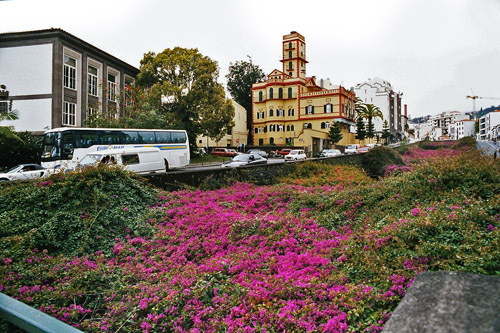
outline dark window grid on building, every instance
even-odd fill
[[[111,101],[116,101],[116,90],[117,86],[116,81],[116,76],[111,74],[108,74],[108,82],[107,86],[108,90],[108,100]]]
[[[66,55],[64,55],[63,79],[63,86],[70,89],[76,90],[76,62],[77,60],[73,58]]]
[[[88,66],[88,93],[93,96],[98,96],[98,69],[92,66]]]
[[[309,115],[314,114],[314,106],[310,105],[309,105],[307,106],[306,107],[306,114]]]
[[[71,126],[75,126],[76,124],[76,103],[64,102],[63,105],[63,112],[62,117],[63,115],[62,124],[64,125]]]

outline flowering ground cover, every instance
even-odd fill
[[[92,251],[75,253],[23,247],[24,252],[10,251],[0,257],[0,290],[5,293],[85,331],[156,332],[325,332],[380,331],[418,273],[427,270],[451,270],[500,275],[500,166],[496,161],[471,153],[461,153],[415,164],[411,172],[372,181],[357,167],[314,164],[302,164],[291,177],[282,177],[277,185],[261,186],[241,182],[218,190],[188,190],[159,194],[143,212],[133,200],[112,205],[126,217],[118,222],[129,224],[122,234],[111,221],[107,227],[115,233],[88,234],[111,239]],[[94,220],[100,210],[86,210],[85,220]],[[58,179],[44,185],[44,189],[58,189]],[[8,220],[15,213],[0,211]],[[3,222],[0,222],[0,237],[4,237]],[[9,236],[11,246],[15,247],[15,236]],[[108,199],[114,198],[110,191]]]

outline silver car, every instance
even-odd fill
[[[241,154],[236,156],[229,162],[224,163],[220,166],[223,168],[232,168],[249,165],[252,165],[267,164],[267,159],[266,159],[261,156],[257,154]]]

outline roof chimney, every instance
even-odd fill
[[[404,104],[404,115],[407,119],[407,104]]]

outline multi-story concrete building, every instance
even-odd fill
[[[464,137],[470,136],[474,136],[475,134],[475,121],[471,119],[463,119],[452,123],[448,125],[448,134],[451,140],[458,140]]]
[[[360,98],[363,103],[376,105],[380,109],[383,115],[383,119],[377,118],[373,120],[376,134],[380,137],[382,133],[383,126],[383,122],[387,120],[392,138],[390,141],[400,141],[407,138],[406,130],[407,118],[408,120],[406,106],[402,114],[402,99],[403,93],[399,92],[396,92],[389,81],[379,78],[371,78],[364,82],[357,84],[354,90],[358,98]]]
[[[331,126],[336,122],[340,123],[343,139],[337,144],[345,145],[354,141],[353,129],[354,125],[355,96],[354,92],[343,87],[328,84],[321,87],[316,81],[314,76],[310,77],[306,76],[306,67],[308,63],[306,56],[306,44],[304,36],[292,30],[290,34],[283,36],[282,45],[282,70],[276,69],[269,74],[265,82],[254,84],[252,88],[252,115],[254,140],[253,144],[258,146],[269,145],[285,145],[303,147],[311,153],[315,154],[328,145],[328,136]]]
[[[469,121],[469,115],[465,113],[457,111],[447,111],[439,114],[427,117],[427,121],[424,123],[415,125],[415,138],[418,140],[430,139],[429,140],[441,140],[456,139],[458,131],[469,137],[472,125],[472,132],[474,129],[474,121]],[[449,132],[453,129],[453,133]]]
[[[207,148],[212,147],[244,147],[248,145],[247,140],[248,135],[247,122],[247,117],[246,119],[247,111],[244,107],[235,101],[231,100],[233,105],[235,109],[235,115],[233,119],[235,125],[221,140],[215,141],[207,137],[199,136],[197,138],[197,147],[201,148],[203,147]]]
[[[126,85],[132,83],[139,70],[117,58],[72,35],[60,29],[43,30],[0,34],[0,84],[5,86],[2,95],[4,99],[3,107],[8,103],[10,109],[18,111],[19,119],[14,121],[3,121],[1,125],[14,126],[16,131],[42,132],[47,129],[65,126],[84,127],[87,115],[98,110],[119,115],[123,107],[123,101],[120,97]]]
[[[498,140],[497,132],[498,134],[498,127],[500,124],[500,109],[488,113],[482,116],[479,120],[479,130],[478,139],[483,140]]]

